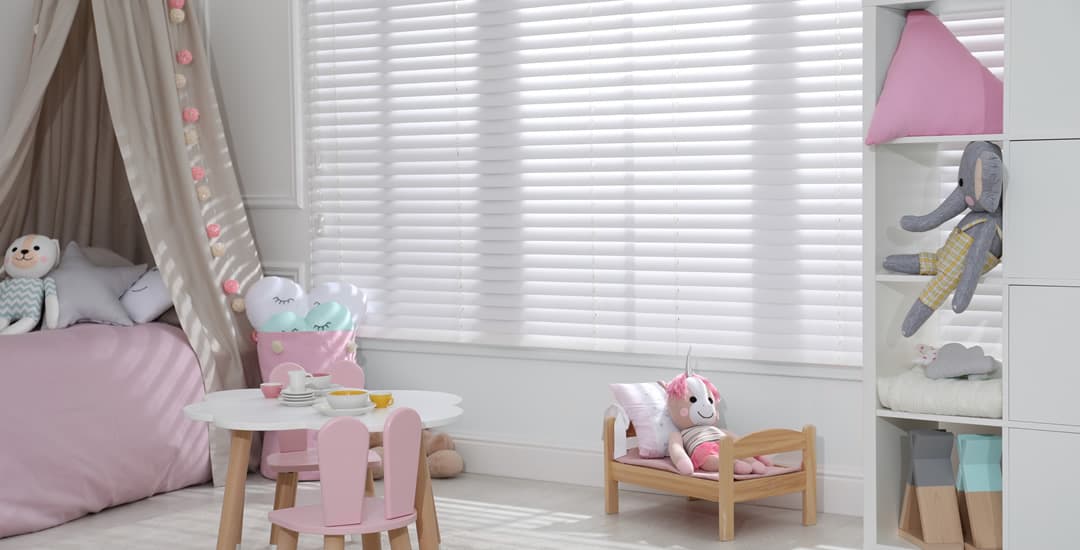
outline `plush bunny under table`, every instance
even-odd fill
[[[6,249],[3,263],[0,267],[0,276],[6,271],[11,278],[0,282],[0,334],[21,334],[33,330],[41,320],[44,302],[45,325],[50,329],[56,326],[59,311],[55,281],[46,276],[60,260],[60,246],[58,241],[41,235],[27,235],[17,239]]]
[[[1002,196],[1004,171],[1000,147],[989,142],[971,142],[966,147],[961,158],[957,188],[932,212],[923,216],[904,215],[900,222],[903,229],[914,232],[924,232],[935,228],[968,209],[972,210],[963,217],[937,252],[891,255],[884,260],[884,267],[890,271],[933,276],[909,311],[902,325],[902,332],[905,337],[912,336],[955,289],[952,307],[957,314],[965,311],[971,301],[980,276],[994,268],[1000,261],[1002,254]]]
[[[692,373],[687,366],[687,372],[677,376],[669,383],[658,382],[668,392],[667,406],[669,415],[680,432],[672,433],[669,440],[668,456],[681,474],[688,475],[697,470],[716,472],[719,468],[719,441],[729,433],[716,426],[719,416],[717,405],[719,398],[718,392],[714,385],[705,378]],[[763,474],[772,463],[767,457],[759,456],[747,459],[736,459],[733,470],[737,474]]]

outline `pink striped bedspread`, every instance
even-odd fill
[[[200,368],[182,330],[167,324],[153,323],[131,327],[80,325],[66,329],[0,337],[0,473],[0,538],[51,527],[102,509],[210,480],[207,427],[186,418],[181,408],[204,397]]]

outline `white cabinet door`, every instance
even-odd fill
[[[1010,429],[1008,442],[1009,450],[1007,468],[1008,479],[1005,496],[1008,500],[1008,540],[1005,546],[1011,550],[1049,550],[1077,548],[1077,518],[1076,495],[1080,494],[1080,476],[1076,475],[1076,457],[1080,455],[1080,435],[1021,429]]]
[[[1010,286],[1008,290],[1008,362],[1009,420],[1055,424],[1080,425],[1080,357],[1078,343],[1080,339],[1080,324],[1076,321],[1080,313],[1080,287]]]
[[[1011,278],[1022,278],[1080,280],[1080,232],[1069,226],[1080,206],[1080,173],[1076,169],[1076,160],[1080,158],[1080,140],[1051,140],[1013,142],[1009,144],[1006,161],[1007,179],[1003,202],[1004,220],[1004,246],[1003,259],[1005,272]]]
[[[1080,138],[1080,104],[1075,93],[1080,87],[1080,67],[1077,63],[1077,53],[1080,49],[1080,33],[1076,32],[1080,16],[1080,3],[1076,0],[1022,0],[1011,2],[1007,22],[1007,83],[1006,129],[1011,139]]]

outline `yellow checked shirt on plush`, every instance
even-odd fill
[[[919,252],[919,266],[921,275],[935,275],[923,290],[919,298],[921,302],[935,310],[941,306],[947,298],[957,287],[964,268],[964,260],[975,239],[965,232],[976,225],[989,221],[984,218],[953,229],[943,246],[935,253]],[[1000,263],[1000,259],[988,253],[987,260],[981,272],[986,273]],[[999,237],[1001,234],[1001,227],[995,227]]]

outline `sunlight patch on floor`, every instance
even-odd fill
[[[609,534],[590,531],[572,531],[574,525],[594,518],[590,515],[568,513],[529,507],[510,506],[471,500],[436,497],[436,505],[443,534],[444,546],[450,549],[461,547],[479,550],[504,550],[510,548],[521,550],[559,550],[570,548],[585,550],[608,550],[661,548],[644,543],[629,543],[612,541]]]

